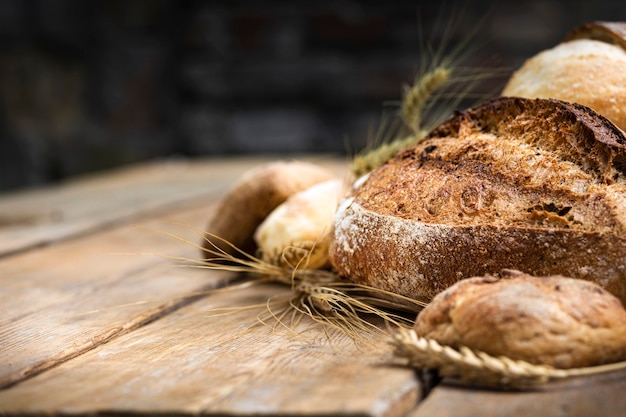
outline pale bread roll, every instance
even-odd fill
[[[258,166],[244,173],[222,198],[215,209],[205,229],[207,233],[203,235],[202,244],[203,250],[201,256],[211,258],[215,255],[204,250],[213,251],[217,249],[233,256],[240,256],[238,249],[251,254],[255,252],[257,248],[254,239],[255,230],[270,213],[290,196],[315,184],[335,178],[330,170],[306,161],[294,161],[275,161]]]
[[[465,346],[496,356],[502,356],[557,368],[571,368],[597,365],[626,360],[626,312],[618,299],[597,285],[590,282],[559,276],[535,277],[516,271],[503,271],[501,279],[491,276],[470,278],[459,282],[441,293],[419,314],[414,329],[418,335],[436,340],[441,344],[457,348]]]
[[[502,96],[516,96],[530,98],[554,98],[586,105],[608,118],[620,128],[626,131],[626,24],[613,22],[594,22],[581,26],[568,35],[566,40],[553,48],[541,52],[527,60],[512,76],[502,92]]]
[[[254,236],[262,258],[271,263],[278,265],[312,269],[321,269],[329,266],[328,255],[329,236],[332,230],[334,213],[344,193],[344,181],[339,179],[322,182],[292,195],[269,214],[257,229]]]

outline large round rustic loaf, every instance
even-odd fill
[[[582,104],[590,107],[608,118],[622,129],[626,131],[626,22],[591,22],[578,27],[569,34],[563,42],[550,49],[545,50],[530,58],[514,73],[502,92],[502,96],[516,96],[532,98],[554,98]]]
[[[460,279],[487,274],[496,274],[503,269],[514,269],[541,276],[557,274],[594,281],[626,303],[626,138],[623,132],[605,118],[585,106],[549,99],[498,98],[465,112],[459,112],[432,132],[418,145],[401,153],[357,182],[353,191],[341,204],[336,214],[329,256],[333,266],[345,279],[420,299],[429,299]]]
[[[504,356],[537,364],[548,365],[559,368],[571,368],[598,365],[626,360],[626,311],[618,299],[594,283],[560,276],[536,277],[510,270],[502,272],[503,280],[491,276],[470,278],[459,282],[437,295],[434,299],[418,316],[414,329],[418,335],[436,340],[441,344],[458,348],[465,346],[496,356]]]

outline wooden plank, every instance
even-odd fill
[[[36,251],[24,252],[0,259],[0,378],[0,387],[11,385],[65,361],[167,312],[193,299],[198,291],[221,285],[223,274],[198,274],[169,268],[170,262],[158,257],[122,255],[118,253],[148,252],[176,256],[197,257],[197,249],[170,238],[157,234],[154,230],[164,230],[179,234],[195,243],[200,239],[193,230],[169,224],[173,222],[203,228],[220,194],[211,193],[207,196],[191,198],[189,194],[178,194],[178,204],[169,207],[172,213],[133,225],[113,228],[106,217],[115,218],[120,222],[146,215],[144,208],[164,199],[147,197],[148,193],[137,197],[141,204],[128,208],[121,204],[105,206],[102,213],[94,211],[103,197],[110,196],[130,184],[132,189],[145,182],[146,176],[154,180],[153,188],[163,182],[162,167],[151,166],[147,168],[138,167],[78,182],[56,197],[52,190],[41,190],[42,200],[50,199],[70,207],[86,205],[88,209],[75,208],[76,215],[67,217],[67,231],[49,238],[54,244]],[[167,175],[175,178],[168,187],[158,188],[165,193],[177,187],[185,188],[188,177],[197,177],[199,182],[210,182],[221,193],[246,170],[265,161],[256,159],[227,161],[207,169],[198,164],[194,172],[203,175]],[[20,209],[33,205],[39,207],[37,193],[3,200],[5,205]],[[321,159],[319,164],[326,164],[331,169],[343,169],[343,165],[334,160]],[[184,206],[196,206],[178,213],[181,195],[189,196]],[[1,241],[11,235],[0,232]],[[27,234],[33,230],[21,229],[20,234]],[[85,236],[68,240],[77,233]],[[65,196],[71,196],[71,202],[64,202]],[[36,237],[29,244],[42,241]],[[105,224],[109,225],[109,230],[102,229]]]
[[[200,239],[192,230],[170,222],[201,227],[212,207],[201,207],[137,224],[121,227],[6,258],[0,259],[0,365],[0,387],[10,385],[82,353],[108,340],[145,323],[186,302],[198,292],[221,284],[225,275],[203,271],[175,268],[169,260],[155,256],[142,256],[135,253],[148,252],[176,256],[197,257],[198,251],[189,245],[159,234],[157,230],[169,231],[195,242]]]
[[[147,230],[143,226],[174,232],[195,242],[198,238],[193,230],[168,223],[175,222],[202,228],[216,202],[214,197],[204,200],[195,197],[192,203],[199,206],[179,213],[155,217],[149,221],[102,230],[86,228],[94,233],[73,239],[53,240],[54,245],[0,258],[0,380],[5,389],[0,391],[0,413],[86,413],[111,412],[150,413],[154,412],[250,414],[259,410],[268,413],[305,413],[377,415],[403,415],[417,400],[417,384],[410,370],[383,367],[390,358],[388,346],[358,346],[341,334],[330,332],[330,337],[317,323],[302,321],[298,336],[261,326],[242,333],[245,323],[253,321],[255,316],[249,311],[219,319],[208,319],[202,311],[221,306],[266,299],[270,294],[256,290],[209,297],[204,305],[185,306],[200,299],[197,294],[220,285],[230,274],[209,273],[205,270],[172,268],[169,261],[158,257],[118,254],[123,253],[149,252],[192,257],[197,256],[197,249]]]
[[[264,307],[254,310],[241,309],[230,315],[211,317],[221,307],[244,307],[266,302],[269,297],[288,296],[289,289],[271,285],[214,294],[131,333],[120,337],[56,368],[0,393],[0,414],[84,415],[97,413],[108,414],[141,414],[172,413],[178,415],[301,415],[343,415],[404,416],[418,401],[419,385],[411,370],[393,366],[390,347],[381,341],[367,344],[356,343],[342,332],[331,329],[324,330],[321,325],[305,318],[291,332],[280,325],[257,324],[257,315],[266,311]]]
[[[589,417],[593,416],[614,417],[622,417],[626,415],[626,398],[623,394],[626,389],[626,371],[619,371],[551,383],[535,390],[522,392],[475,389],[447,383],[437,386],[409,417],[468,417],[472,416],[491,417],[509,416],[522,417]]]
[[[217,197],[246,170],[275,159],[265,157],[159,162],[131,166],[91,176],[83,177],[54,186],[0,195],[0,257],[13,253],[93,231],[103,227],[140,218],[148,214],[162,211],[182,202],[194,201],[199,198]],[[348,164],[338,158],[321,155],[300,158],[322,165],[342,176]]]

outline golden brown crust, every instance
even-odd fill
[[[621,130],[609,120],[589,107],[556,99],[532,100],[515,97],[500,97],[465,112],[458,112],[450,119],[432,131],[426,138],[458,137],[467,134],[461,129],[469,129],[469,133],[487,133],[499,136],[513,137],[518,141],[552,152],[559,158],[584,166],[586,171],[595,175],[602,183],[608,183],[617,178],[626,176],[626,138]]]
[[[574,29],[563,42],[550,49],[545,50],[528,59],[511,77],[502,92],[502,96],[516,96],[532,98],[554,98],[579,103],[592,108],[607,117],[621,129],[626,130],[626,22],[591,22]]]
[[[438,295],[418,316],[415,326],[417,335],[434,339],[443,344],[455,347],[466,346],[497,356],[503,355],[515,359],[562,368],[583,367],[626,360],[626,313],[619,300],[593,283],[559,276],[535,277],[515,271],[503,271],[501,280],[491,276],[470,278],[459,282]]]
[[[561,274],[595,281],[626,302],[626,140],[622,132],[601,116],[586,107],[555,100],[500,98],[466,112],[459,113],[431,133],[427,139],[372,172],[340,207],[335,220],[335,230],[330,248],[331,261],[336,270],[348,279],[420,299],[429,299],[460,279],[514,268],[536,275]]]

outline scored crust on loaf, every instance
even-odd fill
[[[465,346],[496,356],[504,356],[537,364],[566,368],[590,366],[626,360],[626,312],[618,299],[595,284],[586,281],[559,276],[535,277],[515,271],[503,271],[502,275],[506,279],[498,279],[492,276],[470,278],[459,282],[439,294],[418,316],[414,328],[418,335],[436,340],[441,344],[458,348]]]
[[[330,260],[338,273],[350,280],[420,299],[429,299],[462,278],[498,272],[511,267],[537,276],[559,274],[595,281],[626,303],[626,139],[623,132],[606,119],[587,107],[550,99],[499,98],[467,111],[458,113],[434,130],[418,145],[399,154],[364,178],[341,205],[335,217],[335,229],[330,248]]]

